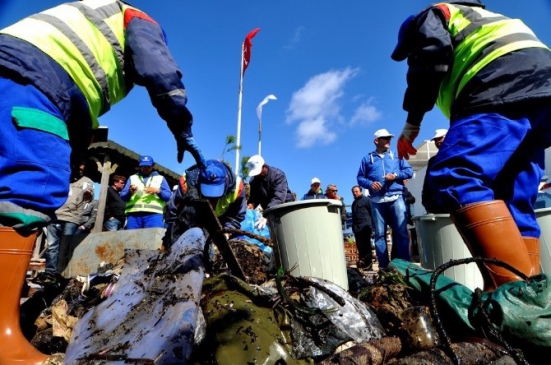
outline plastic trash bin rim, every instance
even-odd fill
[[[545,213],[551,211],[551,207],[547,208],[545,208],[535,209],[536,216],[539,213]]]
[[[419,220],[436,220],[436,218],[449,218],[450,216],[450,214],[435,214],[429,213],[431,214],[427,214],[418,216],[413,216],[412,219],[416,221]]]
[[[333,199],[311,199],[307,200],[297,201],[285,203],[266,209],[263,213],[264,216],[273,212],[277,210],[290,209],[300,208],[302,206],[306,207],[309,206],[336,206],[341,207],[343,203],[339,200]]]

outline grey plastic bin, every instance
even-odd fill
[[[462,238],[450,218],[450,214],[428,214],[426,215],[413,217],[417,233],[421,266],[425,268],[433,270],[452,259],[459,259],[472,257]],[[467,265],[458,265],[445,270],[443,274],[453,280],[473,290],[477,288],[483,288],[483,278],[475,262]]]
[[[540,209],[536,209],[535,212],[537,220],[541,230],[540,243],[540,247],[541,267],[542,273],[550,275],[551,273],[551,208],[544,208]]]
[[[348,284],[341,219],[339,209],[342,205],[341,201],[330,199],[316,199],[286,203],[265,210],[264,215],[268,220],[270,235],[274,242],[274,252],[276,264],[287,270],[296,267],[290,274],[294,276],[311,276],[326,279],[348,290]]]

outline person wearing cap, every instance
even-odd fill
[[[84,161],[73,166],[69,193],[65,203],[55,212],[56,218],[47,227],[47,247],[44,255],[46,264],[45,271],[49,274],[55,275],[58,271],[58,261],[61,243],[63,245],[62,237],[76,234],[79,228],[83,212],[84,206],[88,200],[93,199],[94,193],[94,188],[93,181],[84,175],[86,165]]]
[[[179,180],[177,187],[168,204],[166,220],[168,224],[167,233],[163,242],[167,249],[188,229],[197,226],[201,217],[195,215],[195,211],[190,203],[192,199],[208,199],[223,229],[241,229],[241,223],[245,218],[247,207],[245,196],[245,189],[243,181],[233,173],[231,167],[223,162],[211,159],[205,161],[205,168],[195,165],[186,170]]]
[[[311,183],[310,188],[308,192],[304,194],[301,200],[322,199],[326,199],[326,197],[323,193],[321,189],[321,184],[320,180],[316,177],[315,177],[311,179]]]
[[[410,261],[410,244],[407,226],[407,210],[403,196],[404,186],[403,181],[413,177],[413,169],[404,159],[398,158],[397,154],[390,149],[390,141],[395,136],[384,129],[379,129],[374,134],[375,150],[363,157],[357,175],[358,185],[368,190],[371,201],[373,219],[375,248],[380,269],[385,269],[389,262],[389,254],[386,242],[386,235],[387,225],[391,228],[398,258]]]
[[[139,172],[130,176],[120,194],[121,199],[126,202],[125,212],[127,216],[127,220],[126,229],[153,228],[164,228],[163,211],[166,204],[169,200],[172,192],[168,183],[164,177],[154,170],[154,159],[150,156],[144,155],[139,158]]]
[[[446,209],[437,203],[434,191],[430,188],[429,184],[428,173],[425,174],[421,196],[422,196],[422,204],[425,209],[427,213],[440,214],[447,213]],[[434,136],[431,139],[434,143],[437,149],[440,150],[440,148],[445,139],[447,133],[447,129],[437,129]],[[435,156],[432,156],[428,161],[426,171],[428,171],[431,169],[435,159]]]
[[[346,207],[344,202],[344,198],[343,197],[339,197],[338,193],[338,189],[336,185],[334,184],[329,184],[326,188],[324,195],[326,197],[324,198],[338,200],[342,203],[342,205],[339,209],[341,218],[341,225],[344,230],[345,227],[345,223],[347,219]]]
[[[260,205],[263,210],[276,206],[283,203],[295,201],[295,197],[289,189],[287,179],[285,173],[281,170],[275,167],[267,165],[264,160],[260,155],[254,155],[247,160],[246,167],[249,171],[248,176],[251,178],[249,182],[250,190],[250,195],[248,203],[252,204],[253,210]],[[255,223],[256,228],[260,230],[266,226],[267,222],[266,218],[262,217]]]
[[[436,104],[450,121],[445,143],[441,147],[428,173],[429,184],[439,204],[445,207],[473,255],[502,260],[526,275],[538,274],[540,270],[539,238],[541,233],[534,211],[538,185],[544,173],[544,152],[551,144],[551,51],[522,21],[491,12],[479,0],[463,0],[442,2],[428,7],[403,22],[398,35],[398,43],[391,56],[394,61],[408,60],[407,86],[403,106],[408,115],[398,143],[398,155],[406,158],[416,153],[413,143],[419,133],[424,114]],[[505,283],[522,279],[518,275],[496,265],[480,264],[486,290],[491,290]]]

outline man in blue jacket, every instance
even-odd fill
[[[91,143],[92,130],[98,127],[98,118],[126,96],[135,84],[146,87],[152,103],[175,137],[178,152],[177,159],[181,163],[185,151],[190,151],[200,165],[205,162],[192,136],[192,115],[186,106],[187,94],[181,79],[182,75],[168,48],[162,28],[145,13],[121,1],[113,0],[85,0],[60,5],[41,13],[32,15],[0,31],[0,164],[0,227],[0,252],[23,250],[16,257],[23,262],[17,267],[26,268],[32,251],[24,248],[24,243],[33,242],[39,227],[44,226],[54,217],[54,213],[65,201],[69,192],[70,166]],[[0,363],[42,363],[45,357],[37,352],[30,344],[19,346],[24,340],[18,325],[0,329]],[[7,272],[5,264],[0,271],[0,294],[22,286],[27,269]],[[19,298],[15,296],[1,300],[13,302],[18,312]],[[19,317],[18,313],[4,312],[1,316]]]
[[[386,268],[389,262],[389,254],[386,242],[386,235],[387,225],[391,227],[394,240],[393,245],[397,246],[397,258],[410,261],[410,244],[407,226],[407,211],[405,202],[402,196],[404,188],[403,181],[409,179],[413,176],[413,169],[404,159],[400,159],[397,154],[390,150],[391,138],[395,136],[384,129],[375,131],[374,138],[375,150],[364,157],[361,162],[357,177],[358,185],[369,190],[373,217],[375,247],[380,270]]]
[[[551,145],[551,52],[522,21],[487,11],[479,0],[463,0],[442,2],[428,7],[415,16],[411,16],[401,25],[397,45],[391,56],[396,61],[408,60],[407,88],[402,106],[408,113],[406,122],[398,142],[398,154],[406,158],[416,152],[412,145],[418,134],[425,113],[433,108],[435,103],[450,120],[450,126],[445,139],[428,173],[428,182],[438,204],[446,208],[473,255],[498,259],[511,265],[527,275],[539,273],[539,243],[540,229],[536,220],[534,209],[539,183],[543,175],[545,149]],[[521,278],[505,269],[494,265],[479,265],[485,280],[485,290],[491,290],[500,285]]]

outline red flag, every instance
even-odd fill
[[[251,55],[252,39],[260,30],[260,28],[257,28],[247,34],[244,41],[243,50],[243,61],[242,59],[243,65],[242,64],[243,76],[247,68],[249,64]]]

